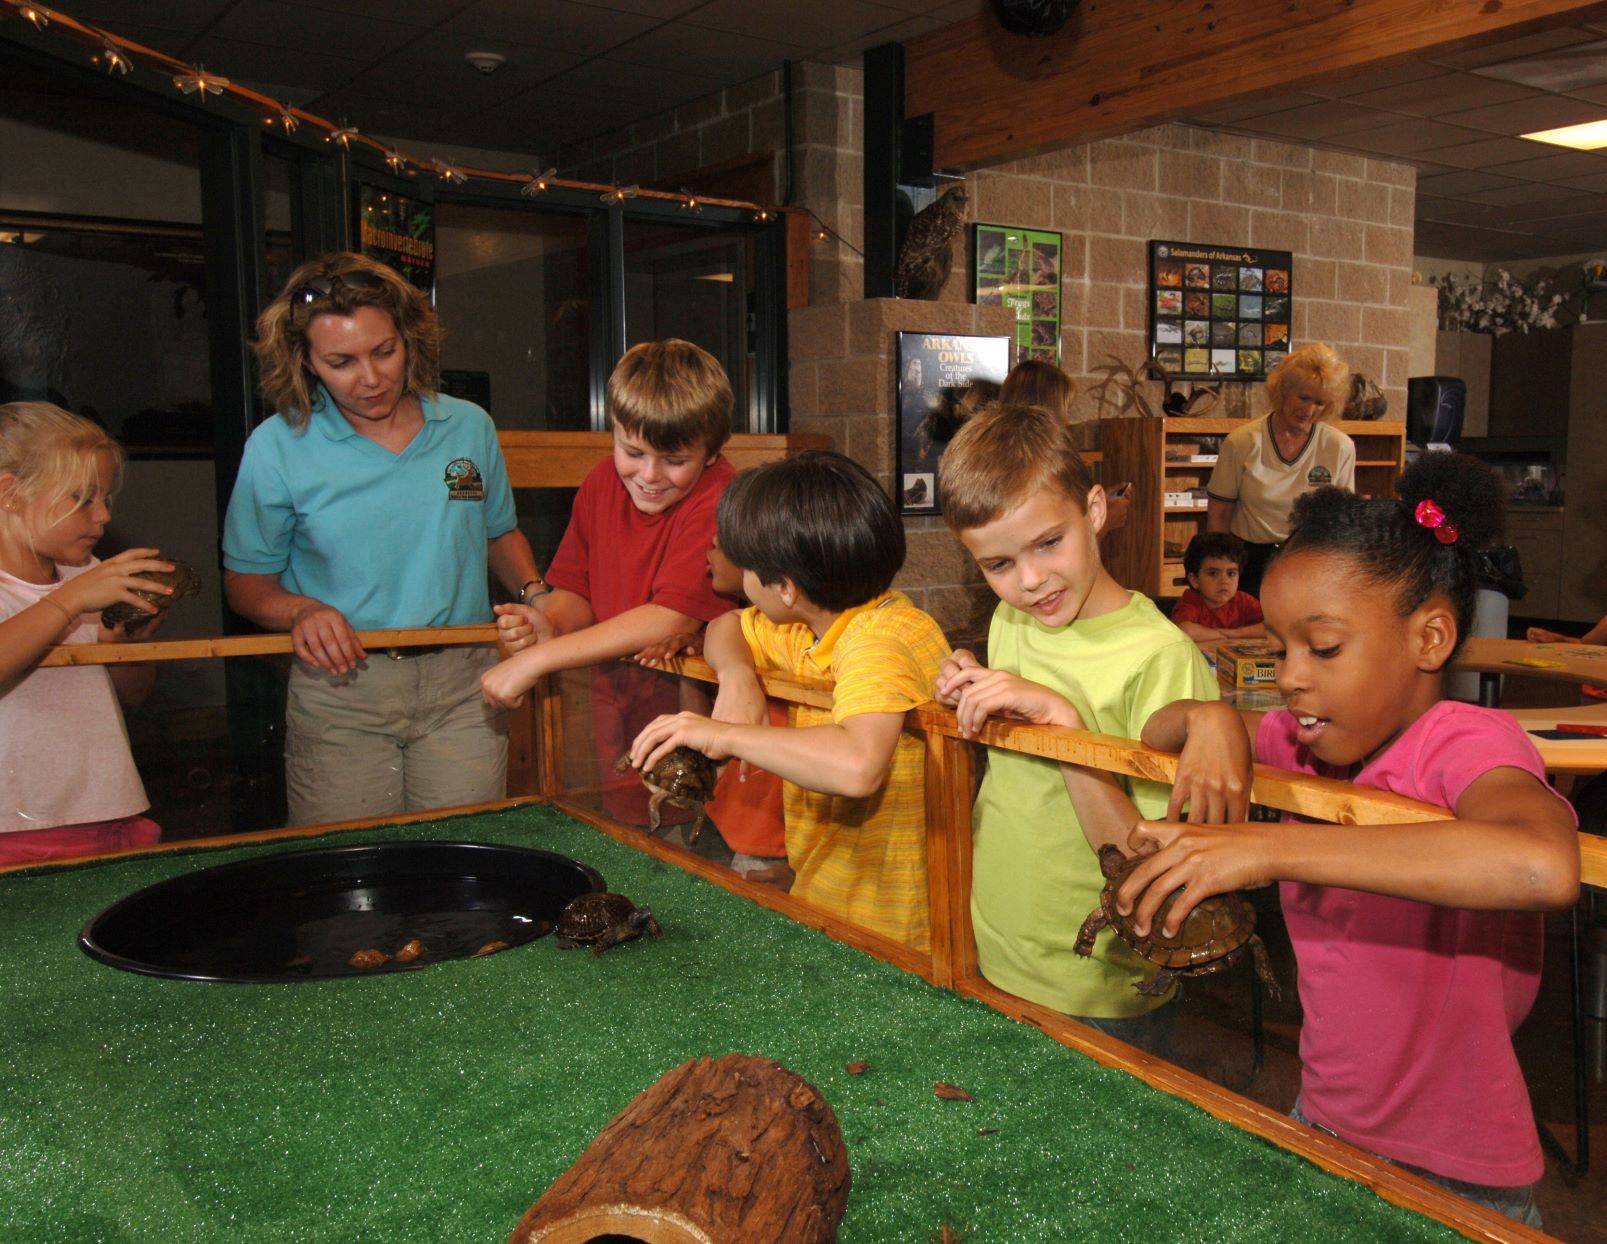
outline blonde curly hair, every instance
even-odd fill
[[[1331,347],[1322,343],[1310,343],[1290,353],[1265,379],[1264,388],[1273,413],[1280,411],[1289,389],[1303,380],[1309,380],[1317,385],[1324,398],[1321,420],[1330,421],[1337,419],[1342,411],[1348,394],[1351,373],[1349,367]]]
[[[266,404],[296,428],[304,426],[316,401],[318,381],[307,363],[306,327],[320,314],[348,315],[362,306],[376,306],[390,317],[403,341],[407,365],[405,385],[408,394],[433,395],[439,390],[442,331],[436,311],[424,294],[387,265],[357,253],[335,252],[304,263],[291,274],[280,293],[257,318],[257,338],[252,344],[259,363],[261,393]],[[309,301],[297,296],[310,281],[330,281],[329,292]],[[340,278],[359,273],[360,283],[347,283]]]

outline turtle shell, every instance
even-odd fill
[[[1143,858],[1135,855],[1114,866],[1100,895],[1100,904],[1114,933],[1142,958],[1164,969],[1200,972],[1214,971],[1217,961],[1226,959],[1249,941],[1256,928],[1256,909],[1238,892],[1212,896],[1196,906],[1173,937],[1165,937],[1161,931],[1177,893],[1170,894],[1154,916],[1148,936],[1140,937],[1134,931],[1133,913],[1123,916],[1116,909],[1116,892]]]
[[[590,892],[573,899],[561,912],[555,926],[555,934],[560,938],[582,943],[594,942],[607,930],[625,922],[638,909],[633,901],[621,894],[604,892]]]
[[[166,559],[172,562],[174,569],[169,572],[147,572],[137,577],[174,589],[172,594],[134,590],[136,595],[164,611],[179,599],[198,593],[201,585],[199,576],[191,566],[175,559]],[[110,629],[152,617],[127,602],[118,601],[101,610],[101,624]]]
[[[664,792],[672,798],[701,802],[705,802],[712,797],[716,781],[716,765],[709,757],[689,747],[679,746],[672,749],[649,770],[642,772],[643,781],[650,787]]]

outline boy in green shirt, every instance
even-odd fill
[[[1217,699],[1216,681],[1196,646],[1141,594],[1120,587],[1101,564],[1097,539],[1106,517],[1105,496],[1088,472],[1065,425],[1039,408],[995,405],[966,422],[941,461],[939,495],[944,516],[1000,598],[989,630],[987,668],[962,649],[944,662],[937,686],[939,700],[955,709],[962,733],[973,737],[990,715],[1137,738],[1151,713],[1180,698]],[[975,807],[972,912],[981,971],[989,981],[1018,996],[1076,1016],[1126,1041],[1161,1052],[1169,1041],[1172,993],[1155,1000],[1133,988],[1154,971],[1107,931],[1087,958],[1074,954],[1079,925],[1096,906],[1104,882],[1095,849],[1107,842],[1129,852],[1128,835],[1138,820],[1166,818],[1171,788],[1000,749],[992,751]]]

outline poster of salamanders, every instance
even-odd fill
[[[938,514],[936,490],[938,460],[966,413],[996,396],[1011,365],[1011,338],[915,332],[898,332],[896,399],[897,403],[896,450],[899,499],[903,514]]]
[[[1252,380],[1264,378],[1291,349],[1292,256],[1291,252],[1183,242],[1151,241],[1149,247],[1148,319],[1150,352],[1175,379],[1235,378]]]

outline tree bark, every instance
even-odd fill
[[[850,1189],[850,1167],[834,1111],[812,1085],[774,1061],[734,1052],[719,1059],[700,1058],[683,1063],[640,1094],[604,1128],[574,1163],[522,1217],[509,1244],[584,1244],[611,1239],[656,1244],[719,1244],[756,1241],[820,1244],[835,1241]]]

